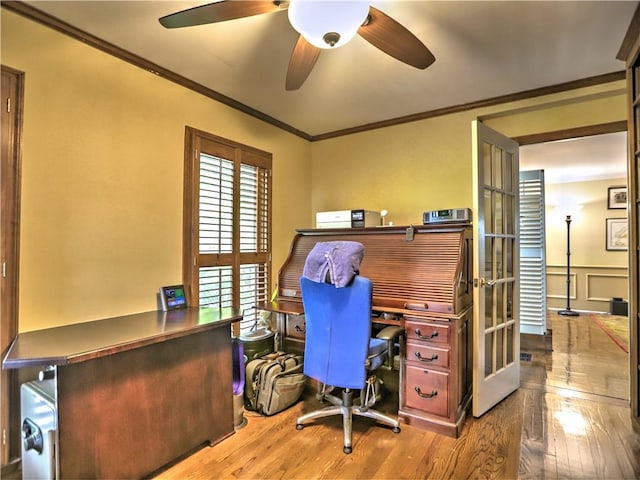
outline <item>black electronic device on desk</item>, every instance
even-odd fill
[[[175,285],[171,286],[164,286],[160,288],[160,297],[162,310],[166,311],[187,308],[187,302],[184,287],[183,285]]]

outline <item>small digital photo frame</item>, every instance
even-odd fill
[[[187,301],[183,285],[175,285],[171,286],[164,286],[160,288],[160,298],[163,311],[167,311],[179,309],[187,308]]]

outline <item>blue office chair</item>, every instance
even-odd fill
[[[352,415],[369,417],[393,428],[394,433],[400,432],[399,421],[369,408],[375,403],[377,394],[373,372],[387,360],[388,341],[371,337],[372,282],[367,278],[356,275],[348,286],[338,288],[333,284],[316,282],[303,276],[300,281],[305,314],[306,332],[304,363],[304,373],[322,384],[318,399],[329,401],[332,406],[297,417],[296,429],[301,430],[305,423],[322,417],[343,414],[344,453],[352,453]],[[359,404],[353,405],[353,389],[361,391]],[[341,398],[329,393],[333,387],[343,389]]]

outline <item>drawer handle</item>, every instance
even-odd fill
[[[411,303],[405,302],[404,305],[404,309],[411,310],[419,310],[423,311],[429,309],[429,305],[426,303]]]
[[[295,328],[296,332],[304,333],[302,332],[304,332],[302,328],[298,325],[296,325]]]
[[[433,391],[429,394],[422,393],[420,387],[417,386],[414,388],[417,394],[422,398],[432,398],[436,396],[437,396],[438,393],[437,390],[431,390]]]
[[[424,357],[423,358],[420,352],[415,352],[415,355],[419,361],[423,362],[428,363],[432,362],[438,359],[438,355],[436,354],[432,354],[432,356],[430,358]]]
[[[420,329],[415,329],[414,331],[418,338],[423,339],[431,339],[438,336],[438,331],[434,331],[431,335],[427,336],[422,335]]]

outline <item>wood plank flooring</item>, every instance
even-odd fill
[[[159,479],[524,479],[640,479],[640,429],[631,420],[628,405],[628,359],[603,331],[585,317],[561,317],[551,314],[552,349],[530,348],[531,361],[522,361],[521,388],[480,418],[467,418],[461,436],[454,439],[404,425],[398,435],[368,419],[358,418],[354,420],[353,453],[346,456],[342,451],[342,436],[339,418],[325,419],[298,432],[295,428],[295,417],[320,406],[312,396],[307,396],[300,403],[274,417],[262,417],[246,412],[247,425],[218,445],[203,448],[155,476]],[[392,413],[398,406],[392,394],[378,408]]]
[[[595,322],[592,314],[584,314],[578,317],[564,317],[553,312],[548,315],[548,325],[552,330],[552,350],[548,351],[538,350],[529,352],[524,345],[521,352],[532,353],[532,362],[521,362],[521,384],[534,383],[625,400],[629,400],[629,377],[628,354],[615,343]]]
[[[155,478],[190,478],[299,479],[319,478],[334,479],[377,478],[381,479],[448,478],[516,478],[518,466],[521,421],[519,409],[513,407],[516,396],[499,405],[481,420],[469,419],[462,434],[457,440],[405,425],[398,435],[387,428],[378,426],[368,419],[358,418],[354,421],[353,454],[345,455],[342,451],[342,432],[339,417],[330,418],[297,432],[294,419],[300,414],[317,408],[321,405],[312,397],[276,416],[268,418],[248,414],[248,425],[220,444],[200,451]]]
[[[552,311],[548,317],[548,324],[552,330],[552,350],[530,349],[531,362],[521,362],[521,391],[524,395],[522,436],[519,479],[555,479],[559,478],[584,479],[640,479],[640,432],[630,419],[629,399],[629,361],[627,353],[586,314],[579,317],[562,317]]]

